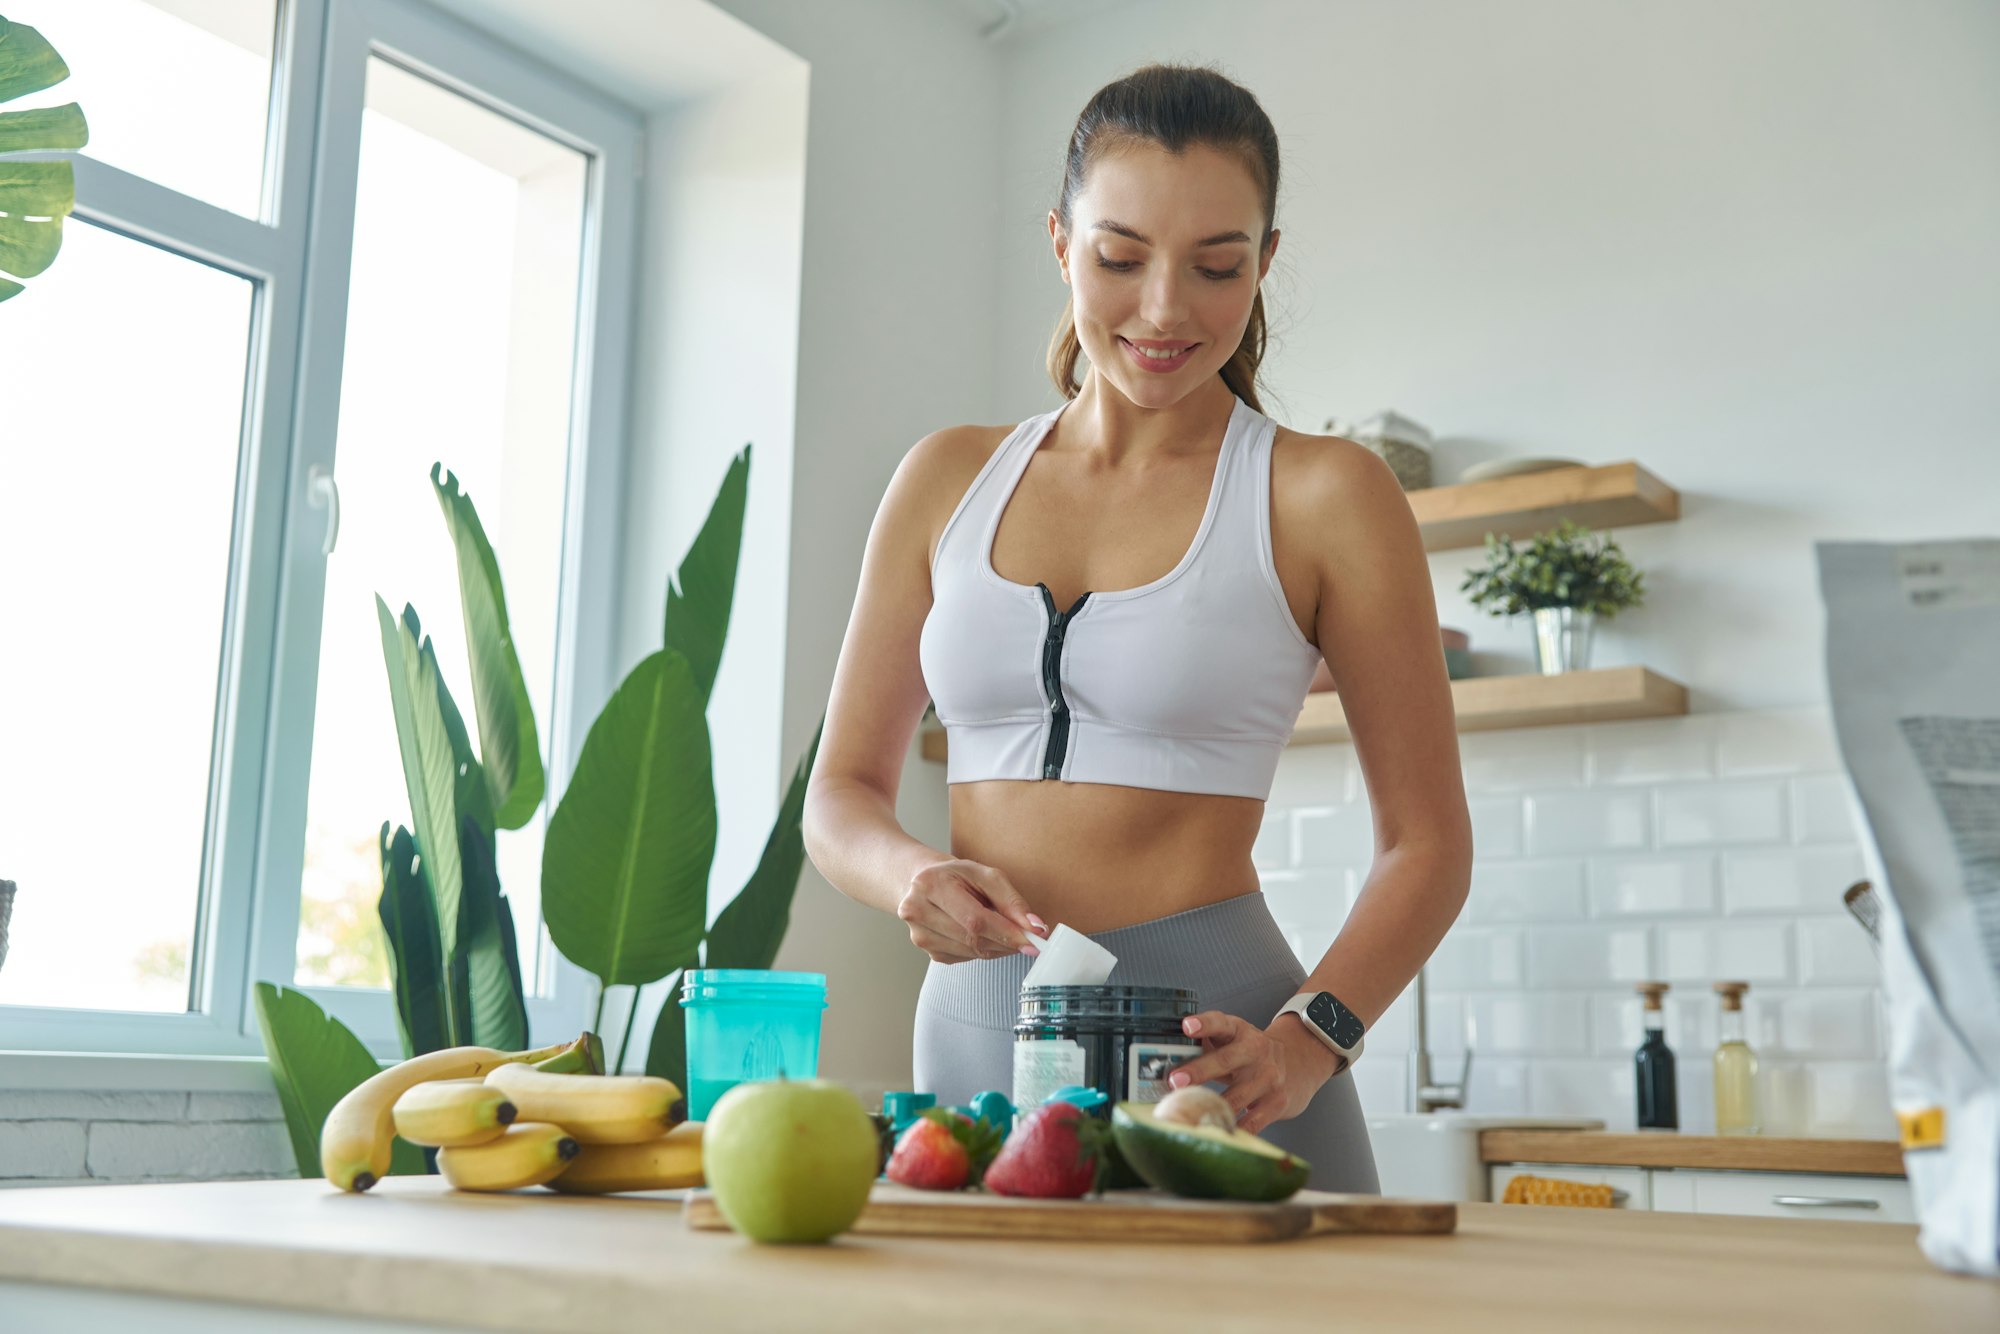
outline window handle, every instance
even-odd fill
[[[323,555],[331,555],[335,549],[339,524],[340,505],[337,485],[330,471],[317,463],[308,468],[308,504],[315,508],[323,506],[329,511],[322,546]]]

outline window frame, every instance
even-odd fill
[[[280,0],[273,54],[261,219],[250,219],[79,154],[74,156],[77,218],[253,281],[237,485],[188,1012],[167,1014],[0,1005],[0,1047],[27,1053],[10,1064],[46,1076],[54,1053],[237,1058],[262,1055],[253,988],[260,979],[293,985],[326,564],[321,545],[328,517],[309,500],[309,470],[334,467],[365,74],[370,57],[381,56],[588,156],[556,645],[554,716],[540,722],[551,802],[565,789],[590,721],[614,684],[615,621],[643,137],[639,113],[494,37],[416,0]],[[390,991],[311,986],[303,989],[383,1059],[402,1054]],[[531,1033],[542,1041],[582,1029],[597,995],[595,978],[551,951],[551,995],[527,998]]]

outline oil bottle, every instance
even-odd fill
[[[1742,1010],[1742,997],[1749,987],[1747,982],[1715,982],[1714,989],[1721,997],[1719,1043],[1714,1055],[1714,1088],[1717,1134],[1756,1134],[1760,1128],[1756,1094],[1757,1061],[1745,1038],[1745,1017]]]
[[[1637,1103],[1636,1122],[1639,1128],[1678,1129],[1675,1059],[1664,1038],[1664,1016],[1662,998],[1669,988],[1666,982],[1641,982],[1635,988],[1644,998],[1644,1039],[1635,1056]]]

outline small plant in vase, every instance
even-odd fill
[[[1643,575],[1628,562],[1615,540],[1565,519],[1554,530],[1537,534],[1518,549],[1510,536],[1486,535],[1487,565],[1469,571],[1460,588],[1474,605],[1495,616],[1534,613],[1537,668],[1545,675],[1587,667],[1590,631],[1595,620],[1609,620],[1622,610],[1643,603]]]

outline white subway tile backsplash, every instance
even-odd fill
[[[1848,782],[1844,774],[1810,776],[1791,780],[1794,840],[1802,844],[1829,843],[1857,843],[1859,836],[1851,809]]]
[[[1664,848],[1783,842],[1786,837],[1786,806],[1784,785],[1772,782],[1721,782],[1665,788],[1657,790],[1659,846]]]
[[[1582,926],[1538,926],[1528,930],[1528,978],[1531,986],[1564,989],[1595,987],[1615,988],[1651,977],[1649,927]]]
[[[1474,732],[1459,736],[1461,765],[1467,790],[1492,792],[1581,783],[1583,775],[1583,727],[1565,726],[1498,732]]]
[[[1607,791],[1534,792],[1526,800],[1526,852],[1535,856],[1639,850],[1648,846],[1650,823],[1647,797],[1642,793]]]
[[[1268,807],[1252,849],[1252,864],[1260,870],[1285,868],[1292,865],[1292,824],[1291,813],[1288,809]]]
[[[1550,1059],[1530,1062],[1528,1086],[1530,1114],[1541,1116],[1579,1116],[1603,1118],[1608,1130],[1631,1130],[1636,1119],[1633,1071],[1627,1062],[1610,1060]]]
[[[1546,921],[1575,921],[1584,917],[1584,863],[1577,860],[1553,860],[1488,863],[1475,860],[1464,919],[1479,922]]]
[[[1725,910],[1732,915],[1767,914],[1846,914],[1842,896],[1848,887],[1866,875],[1858,846],[1776,850],[1736,851],[1722,853],[1722,891]]]
[[[1688,856],[1594,859],[1589,866],[1589,895],[1593,916],[1606,917],[1713,915],[1716,904],[1716,881],[1714,857],[1705,854]]]
[[[1604,724],[1586,731],[1586,781],[1590,784],[1633,784],[1706,779],[1714,776],[1713,721],[1707,717],[1700,715],[1630,724]]]
[[[1664,998],[1665,1040],[1680,1066],[1692,1056],[1704,1060],[1714,1046],[1710,1016],[1714,1008],[1713,999],[1697,992],[1682,997],[1677,987]],[[1591,1031],[1594,1055],[1634,1055],[1643,1039],[1643,1002],[1636,996],[1601,995],[1591,999]]]
[[[1858,922],[1843,914],[1838,917],[1801,921],[1797,926],[1800,946],[1800,981],[1810,985],[1880,984],[1880,965],[1869,937]]]
[[[1791,1056],[1835,1058],[1872,1058],[1881,1054],[1874,992],[1866,990],[1796,992],[1773,1000],[1779,1019],[1779,1050]]]
[[[1886,1067],[1880,1061],[1861,1063],[1820,1063],[1810,1067],[1811,1103],[1809,1133],[1824,1135],[1848,1135],[1867,1138],[1897,1138],[1898,1128],[1890,1103]]]
[[[1775,922],[1693,926],[1667,926],[1660,928],[1663,978],[1682,983],[1732,980],[1781,983],[1791,981],[1790,923]]]
[[[1716,715],[1717,772],[1724,778],[1816,772],[1837,769],[1841,762],[1829,715],[1823,706],[1806,708],[1747,712]]]
[[[1374,853],[1374,836],[1370,809],[1364,802],[1337,807],[1306,808],[1294,812],[1296,865],[1307,867],[1372,861]]]
[[[46,1121],[0,1121],[0,1179],[32,1179],[43,1181],[80,1177],[84,1172],[86,1148],[86,1127],[82,1122],[50,1120]]]
[[[1530,993],[1511,995],[1477,995],[1466,998],[1472,1026],[1475,1063],[1487,1053],[1512,1056],[1581,1056],[1591,1054],[1588,1008],[1571,997]]]
[[[1271,914],[1282,925],[1306,924],[1338,928],[1346,918],[1348,906],[1345,871],[1339,868],[1313,868],[1282,872],[1264,872],[1259,877]]]
[[[1522,933],[1518,930],[1456,926],[1449,932],[1433,954],[1427,966],[1428,986],[1444,990],[1512,988],[1522,985]]]
[[[1682,1129],[1713,1132],[1712,1061],[1720,1009],[1715,980],[1750,980],[1745,1031],[1759,1055],[1766,1133],[1889,1135],[1880,969],[1864,932],[1843,910],[1840,893],[1865,875],[1827,709],[1820,705],[1741,713],[1465,734],[1459,740],[1476,848],[1468,904],[1427,967],[1436,1076],[1456,1079],[1468,1019],[1473,1039],[1471,1111],[1600,1116],[1615,1129],[1634,1122],[1632,1054],[1640,1039],[1640,1004],[1631,984],[1651,977],[1671,981],[1666,1033],[1677,1058]],[[1283,764],[1253,856],[1287,938],[1309,968],[1324,954],[1374,860],[1373,830],[1352,746],[1303,747]],[[1369,1112],[1405,1110],[1411,1003],[1406,992],[1373,1026],[1355,1081]]]
[[[1468,810],[1472,825],[1475,856],[1479,858],[1518,857],[1523,849],[1523,816],[1521,798],[1508,797],[1468,799]]]

